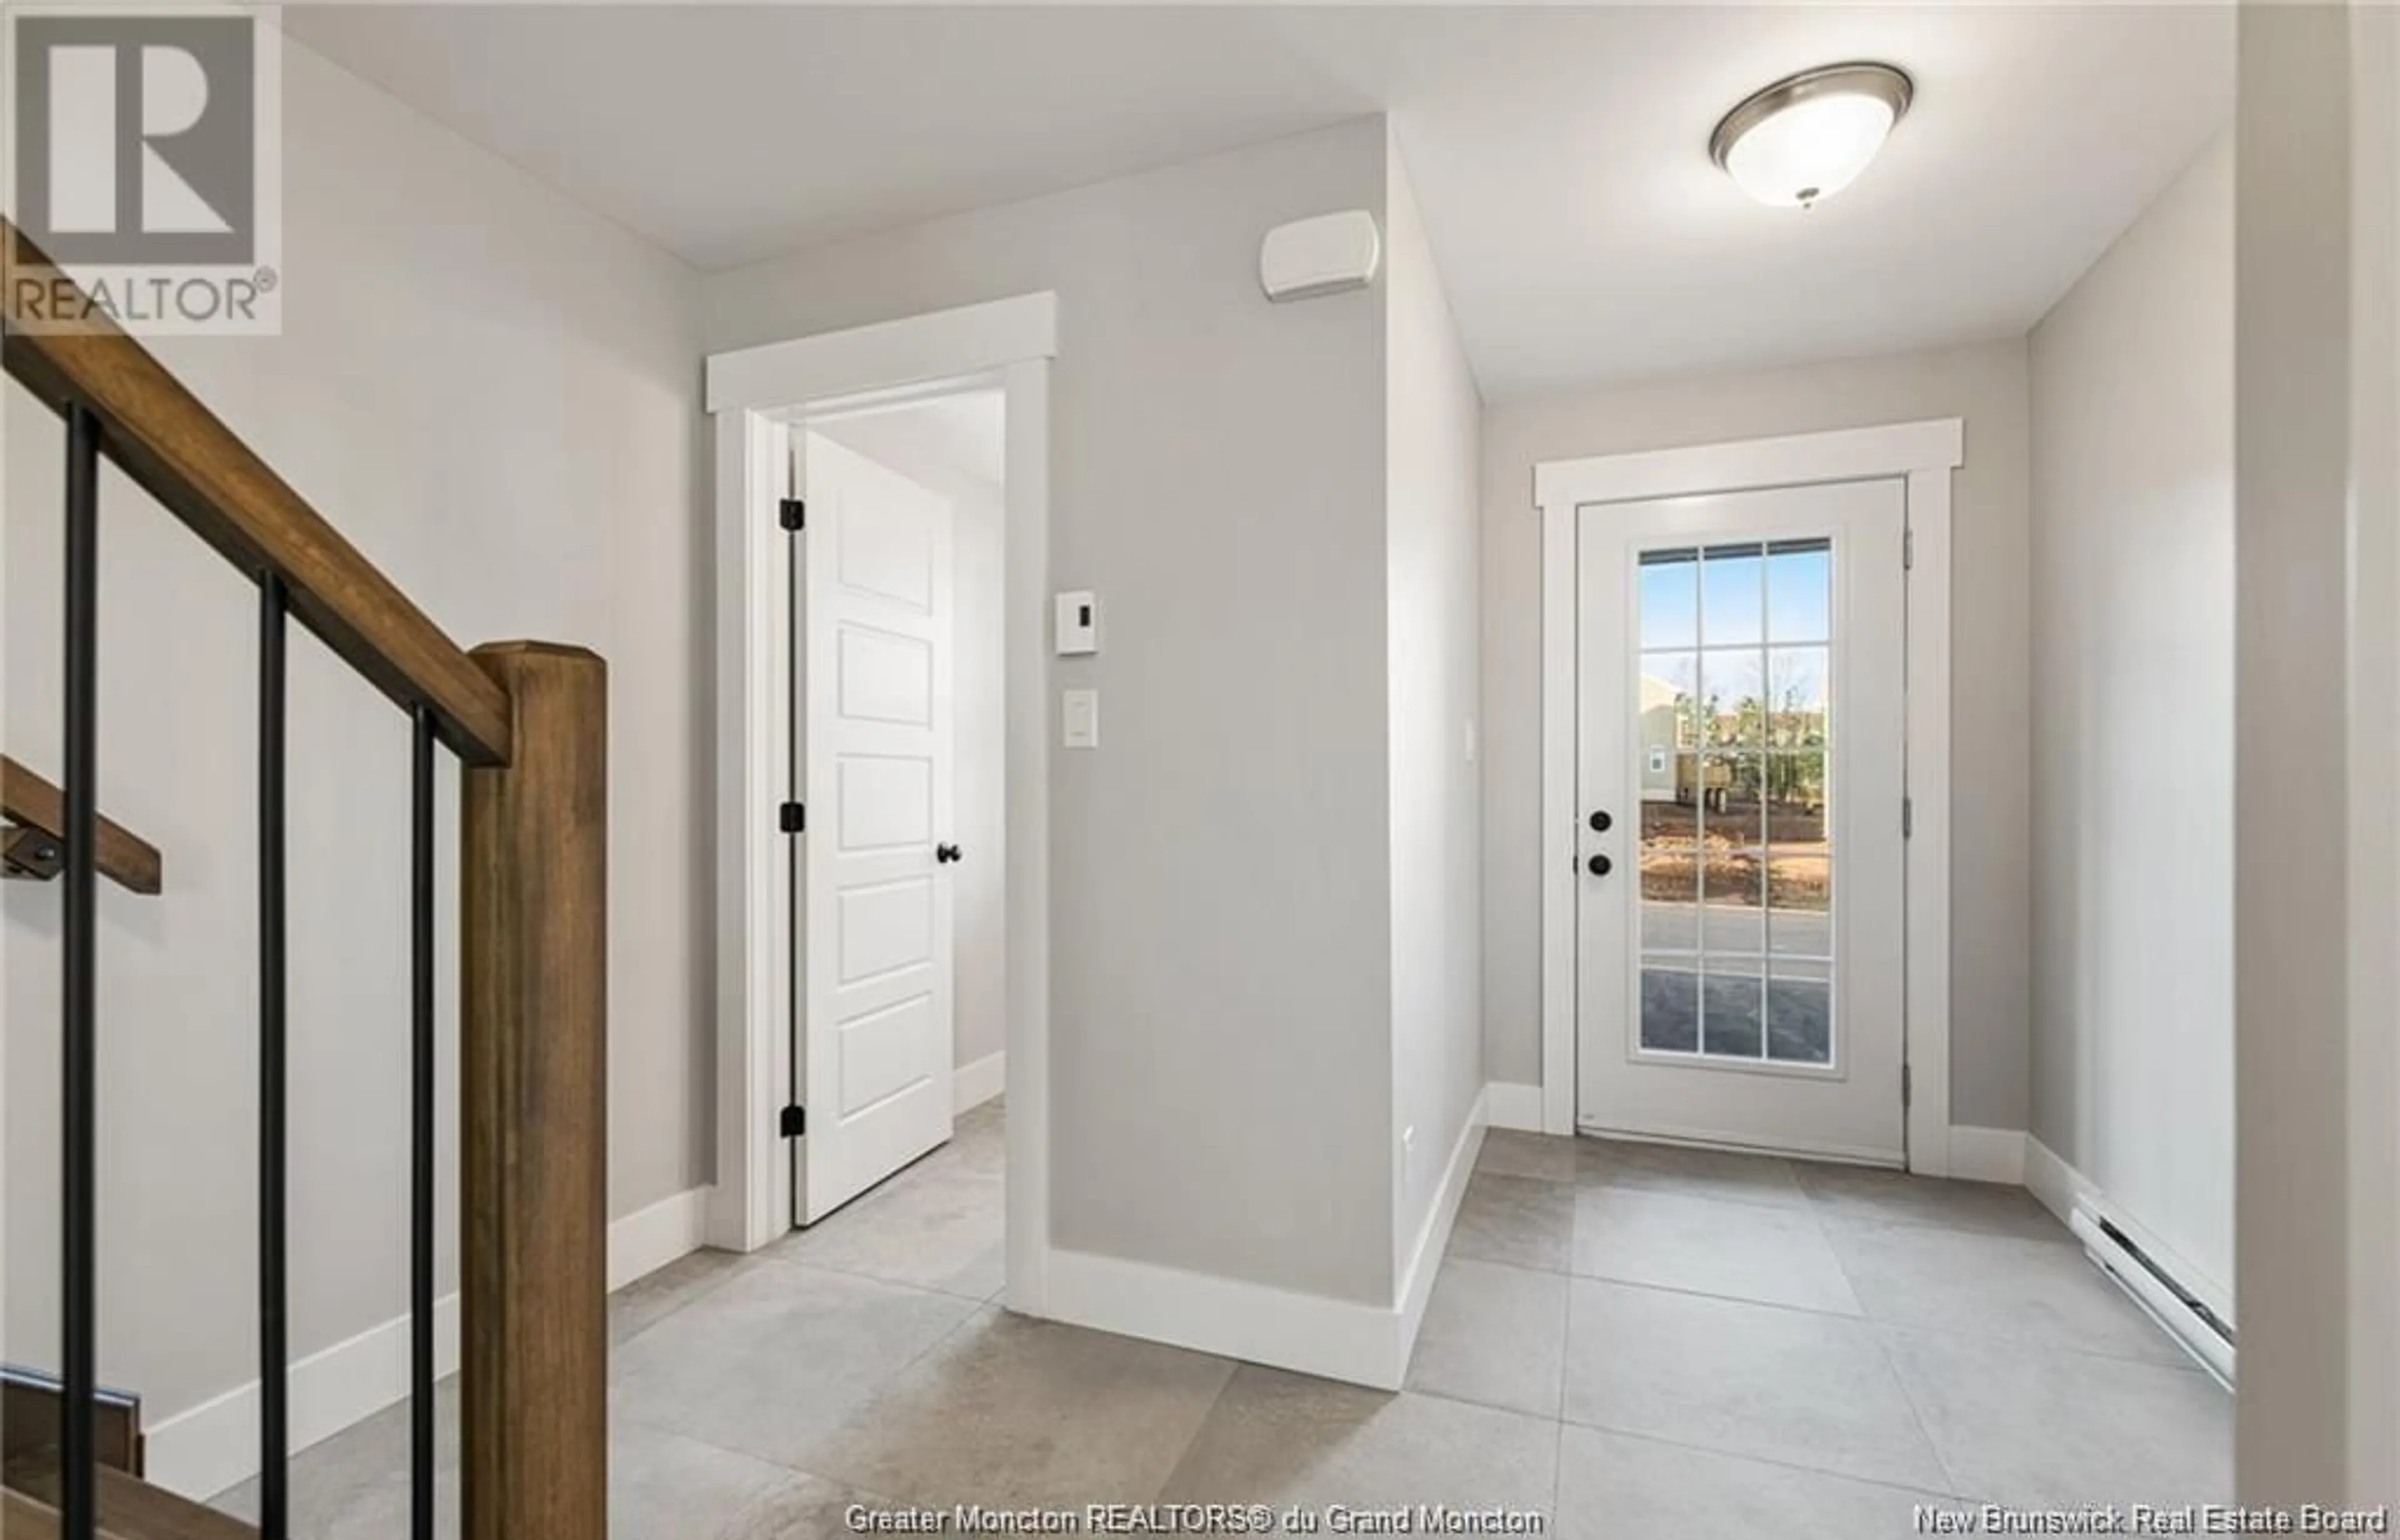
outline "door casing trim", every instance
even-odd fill
[[[1006,1303],[1024,1314],[1045,1315],[1050,1246],[1048,1158],[1050,660],[1047,650],[1050,499],[1050,366],[1057,352],[1057,295],[1043,292],[710,355],[706,364],[706,407],[716,419],[717,830],[716,1171],[708,1204],[707,1244],[726,1250],[754,1251],[790,1229],[792,1169],[776,1125],[791,1074],[791,914],[776,815],[788,783],[790,677],[782,642],[789,623],[782,532],[774,515],[783,468],[775,452],[779,425],[812,403],[936,396],[962,382],[998,378],[1005,401],[1004,620],[1010,640],[1004,664],[1005,884]]]
[[[1908,1170],[1931,1177],[1949,1175],[1950,1037],[1951,473],[1963,462],[1963,418],[1946,418],[1540,462],[1534,468],[1534,504],[1542,522],[1541,1097],[1543,1131],[1565,1136],[1575,1130],[1577,955],[1576,911],[1576,512],[1582,506],[1873,479],[1904,479],[1907,529],[1905,785],[1914,821],[1905,853],[1905,1057],[1912,1089],[1905,1120]]]

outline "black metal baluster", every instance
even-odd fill
[[[100,423],[92,410],[79,403],[69,408],[66,475],[64,835],[63,902],[62,1318],[61,1513],[65,1540],[91,1540],[97,1533],[95,1413],[96,1378],[96,1019],[95,971],[97,785],[97,516]]]
[[[287,590],[280,575],[270,572],[261,578],[259,707],[259,914],[260,987],[259,1313],[262,1398],[261,1528],[266,1540],[285,1540],[289,1533],[287,1325],[286,970],[285,751]]]
[[[435,1179],[435,886],[434,816],[435,737],[432,712],[421,702],[414,707],[411,864],[412,1070],[411,1074],[411,1533],[414,1540],[431,1540],[434,1534],[435,1410],[434,1313]]]

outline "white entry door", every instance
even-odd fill
[[[1578,1123],[1586,1128],[1900,1164],[1904,1157],[1904,482],[1887,480],[1582,507],[1578,511]]]
[[[798,1093],[807,1122],[795,1148],[796,1220],[809,1224],[951,1136],[952,1126],[952,710],[951,510],[944,498],[817,433],[801,434],[806,517],[796,606],[804,831],[799,839],[800,1010]]]

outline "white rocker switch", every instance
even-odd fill
[[[1062,745],[1069,749],[1097,749],[1099,742],[1098,705],[1098,690],[1090,688],[1075,688],[1064,691],[1062,698]]]

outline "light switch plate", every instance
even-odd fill
[[[1091,688],[1074,688],[1064,691],[1062,697],[1062,745],[1070,749],[1096,749],[1099,743],[1098,692]]]
[[[1096,595],[1088,590],[1058,593],[1055,600],[1056,652],[1062,656],[1094,654],[1098,649],[1098,608]]]

